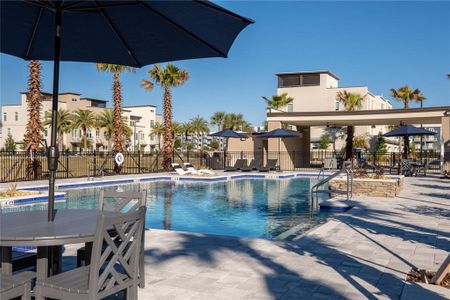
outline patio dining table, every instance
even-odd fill
[[[60,209],[55,211],[55,217],[53,222],[47,222],[47,210],[37,211],[23,211],[7,213],[0,213],[0,248],[2,256],[1,269],[2,274],[9,275],[12,273],[12,246],[33,246],[37,247],[37,258],[36,275],[38,279],[43,279],[52,274],[56,274],[61,272],[62,254],[61,245],[94,242],[97,219],[101,214],[112,215],[118,214],[117,212],[83,209]],[[54,256],[53,264],[49,267],[49,256]]]

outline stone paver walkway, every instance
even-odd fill
[[[450,181],[430,177],[426,178],[407,178],[404,190],[398,198],[365,198],[354,201],[355,207],[347,214],[339,216],[301,238],[288,242],[222,237],[157,230],[147,231],[145,248],[146,276],[146,288],[139,291],[140,299],[333,299],[433,299],[450,298],[450,290],[430,285],[425,286],[405,283],[406,274],[410,268],[415,267],[436,270],[450,250]]]

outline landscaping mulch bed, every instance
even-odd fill
[[[415,282],[430,283],[432,278],[437,273],[433,271],[419,270],[417,270],[411,269],[407,275],[406,281]],[[441,283],[441,286],[448,288],[450,288],[450,273],[446,275],[446,276]]]

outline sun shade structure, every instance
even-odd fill
[[[388,137],[405,137],[406,141],[408,141],[404,146],[404,151],[403,156],[405,159],[408,157],[409,147],[409,137],[412,136],[434,135],[437,133],[425,129],[416,127],[408,124],[409,125],[403,125],[395,129],[384,134],[383,136]]]
[[[244,134],[237,132],[234,131],[230,129],[226,129],[224,130],[210,134],[209,136],[227,138],[246,138],[248,137]]]
[[[57,120],[59,84],[59,69],[60,61],[73,61],[117,64],[138,67],[153,63],[186,59],[209,57],[227,57],[230,47],[241,30],[254,21],[206,1],[104,1],[100,0],[94,1],[1,1],[0,16],[1,38],[0,42],[1,52],[28,60],[54,60],[51,136],[51,144],[48,150],[49,194],[48,219],[53,220],[55,178],[59,154],[56,146],[57,132]]]

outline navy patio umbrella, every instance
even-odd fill
[[[383,136],[388,137],[405,137],[404,153],[403,155],[405,159],[407,158],[409,150],[409,137],[412,136],[434,135],[437,133],[421,128],[419,128],[409,124],[405,125],[403,125],[384,134]]]
[[[266,139],[273,138],[279,138],[278,143],[278,152],[280,152],[280,146],[281,138],[288,138],[301,137],[300,133],[292,130],[288,130],[279,128],[266,133],[259,136],[257,137]]]
[[[248,137],[244,134],[237,132],[234,131],[230,129],[226,129],[224,130],[210,134],[209,135],[209,136],[227,138],[246,138]]]
[[[225,138],[226,138],[228,142],[229,137],[230,138],[235,138],[244,139],[248,138],[246,135],[238,132],[236,132],[230,129],[226,129],[224,130],[210,134],[209,135],[209,136]],[[226,165],[226,153],[225,149],[223,149],[224,153],[224,169]]]
[[[102,0],[92,1],[78,1],[70,0],[62,1],[25,0],[21,1],[1,1],[1,42],[1,52],[28,60],[54,60],[51,136],[51,144],[48,150],[49,188],[49,200],[48,215],[49,221],[53,221],[54,193],[55,178],[59,153],[56,144],[56,116],[58,109],[59,77],[59,60],[117,64],[138,67],[158,62],[207,57],[227,57],[230,48],[238,34],[253,21],[207,1],[106,1]]]

